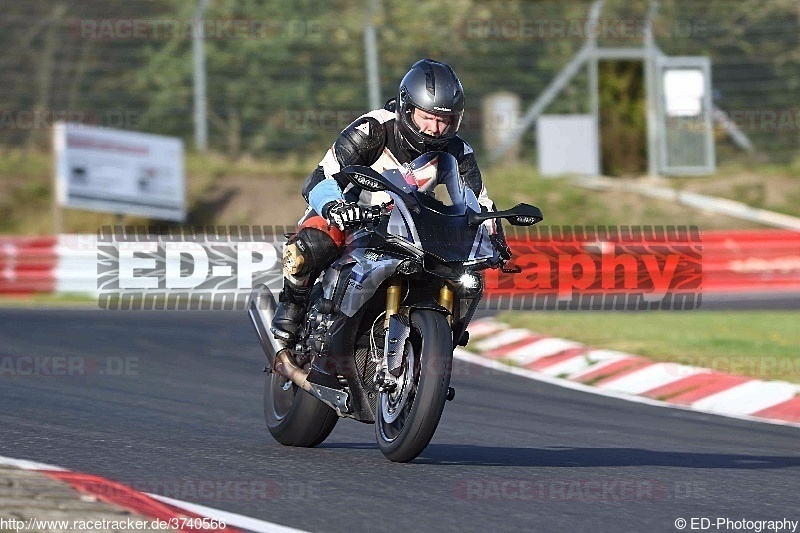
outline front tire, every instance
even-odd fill
[[[264,374],[266,377],[263,402],[266,425],[271,435],[280,443],[287,446],[314,447],[322,443],[334,429],[339,417],[335,411],[281,375],[272,372]]]
[[[398,387],[391,393],[381,393],[376,409],[376,435],[379,448],[386,458],[394,462],[408,462],[414,459],[427,447],[439,423],[446,399],[451,375],[453,351],[451,328],[444,315],[436,311],[422,309],[411,313],[411,333],[404,352],[403,372],[398,380]]]

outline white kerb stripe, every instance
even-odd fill
[[[95,295],[98,291],[97,284],[97,236],[92,234],[63,234],[58,236],[54,250],[57,255],[57,263],[53,273],[56,284],[56,292],[90,293]]]
[[[9,242],[4,244],[3,249],[4,254],[6,257],[6,265],[3,271],[3,278],[7,280],[13,281],[16,279],[15,264],[16,266],[17,249],[15,245]]]
[[[533,335],[529,330],[523,329],[508,329],[476,343],[475,348],[480,351],[486,351],[508,345]]]
[[[471,323],[468,328],[471,338],[477,338],[492,334],[509,328],[507,325],[489,320],[482,320]]]
[[[774,381],[768,382],[753,380],[712,395],[691,404],[692,408],[717,412],[735,414],[751,414],[794,398],[800,390],[800,386],[791,383]]]
[[[148,496],[168,504],[191,512],[201,516],[222,521],[227,525],[260,533],[307,533],[306,531],[276,524],[266,521],[183,501],[154,494],[145,494]],[[6,465],[15,467],[25,470],[70,471],[64,468],[28,460],[0,456],[0,465]]]
[[[620,360],[633,358],[633,356],[629,354],[612,350],[592,350],[586,354],[586,358],[590,361],[590,365],[584,369],[568,376],[568,378],[573,380],[615,363]]]
[[[620,399],[635,403],[663,407],[677,410],[694,411],[692,407],[679,404],[674,404],[643,396],[639,396],[607,390],[562,378],[549,376],[543,373],[508,365],[494,359],[487,358],[467,352],[457,347],[454,351],[454,357],[482,367],[504,372],[545,383],[548,383],[570,389],[603,396]],[[762,424],[788,426],[800,428],[800,423],[785,420],[771,419],[742,414],[733,414],[716,412],[712,414],[741,420],[745,420]]]
[[[579,372],[589,367],[591,363],[585,354],[581,354],[542,369],[537,371],[552,376],[565,376]]]
[[[192,503],[174,499],[154,494],[146,494],[149,496],[168,504],[211,519],[224,522],[227,526],[231,526],[259,533],[307,533],[306,530],[302,530],[276,524],[266,521],[220,510]]]
[[[510,351],[505,357],[512,360],[519,365],[524,366],[544,357],[556,354],[569,349],[581,347],[580,343],[559,338],[545,338],[533,342],[523,347]]]
[[[707,370],[695,367],[691,367],[674,363],[656,363],[616,379],[598,385],[599,387],[634,394],[640,394],[645,392]]]

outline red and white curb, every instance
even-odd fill
[[[656,362],[630,354],[611,350],[598,350],[570,340],[543,336],[524,329],[512,328],[493,319],[479,319],[469,326],[471,347],[478,351],[477,355],[459,349],[456,357],[476,364],[575,389],[646,403],[677,407],[749,420],[800,427],[800,385],[781,381],[767,381],[680,364]]]
[[[224,528],[214,529],[201,528],[205,532],[235,533],[249,531],[260,533],[305,533],[305,531],[276,524],[270,522],[166,497],[137,491],[123,484],[98,476],[70,471],[57,466],[32,461],[0,456],[0,465],[12,466],[20,469],[39,472],[53,479],[70,485],[79,492],[93,496],[98,500],[123,508],[152,520],[158,519],[169,523],[170,519],[178,519],[177,523],[181,524],[181,519],[205,518],[226,524]],[[176,530],[196,533],[199,529],[190,523],[183,527],[171,527]]]

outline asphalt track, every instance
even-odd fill
[[[390,530],[405,531],[676,531],[676,519],[800,520],[800,429],[762,424],[673,409],[654,407],[565,389],[461,363],[454,370],[455,401],[448,403],[435,438],[420,458],[410,464],[393,464],[384,459],[374,442],[372,426],[342,419],[329,439],[317,449],[288,449],[271,440],[264,427],[261,402],[263,356],[243,312],[140,312],[0,310],[0,355],[13,364],[0,365],[0,455],[28,459],[104,476],[157,493],[301,529],[337,532]],[[21,357],[38,357],[39,365],[32,373]],[[53,361],[66,361],[66,371]]]

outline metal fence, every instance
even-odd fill
[[[480,110],[483,98],[501,90],[519,95],[524,113],[592,34],[601,46],[636,47],[643,43],[644,21],[651,3],[605,0],[598,23],[587,25],[590,2],[455,0],[419,3],[384,0],[315,2],[305,1],[209,0],[201,24],[194,19],[197,2],[172,0],[79,1],[5,0],[0,21],[0,146],[47,146],[52,123],[67,120],[180,136],[191,146],[195,145],[194,68],[193,41],[203,28],[210,149],[235,155],[246,154],[275,156],[323,149],[346,124],[369,108],[368,46],[377,60],[378,95],[381,102],[395,95],[397,81],[416,58],[433,57],[451,63],[464,81],[468,107],[462,134],[482,153],[484,127],[506,127],[518,117],[506,117],[506,124],[488,125]],[[663,0],[657,6],[654,30],[657,44],[670,56],[701,55],[710,57],[718,129],[716,139],[720,163],[731,160],[786,163],[796,159],[800,142],[800,5],[794,0],[708,0]],[[546,112],[586,113],[592,105],[587,75],[577,75],[548,107]],[[536,145],[531,130],[523,138],[523,155],[529,158]],[[372,23],[374,39],[365,30]]]

